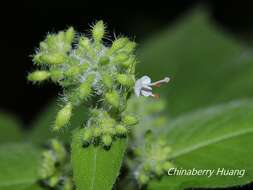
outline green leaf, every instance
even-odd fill
[[[5,113],[4,112],[0,112],[0,144],[6,142],[10,142],[17,141],[21,140],[23,135],[21,131],[21,124],[19,120],[13,116]]]
[[[110,149],[106,150],[100,146],[96,146],[90,145],[89,147],[85,148],[82,147],[81,139],[78,131],[74,133],[72,145],[72,154],[71,152],[72,160],[72,164],[74,176],[74,180],[78,190],[111,190],[113,185],[118,177],[126,147],[127,145],[127,139],[122,139],[114,141]]]
[[[190,169],[194,168],[198,170],[203,169],[213,169],[217,172],[218,168],[247,170],[243,177],[214,175],[208,178],[207,176],[166,176],[159,180],[151,181],[149,188],[151,190],[159,189],[160,190],[174,190],[192,187],[225,187],[246,184],[253,181],[253,167],[252,163],[253,147],[253,100],[242,100],[240,101],[235,101],[221,105],[214,106],[207,109],[203,109],[180,117],[171,121],[169,126],[166,131],[168,140],[173,150],[171,158],[174,163],[176,168]]]
[[[31,189],[36,190],[40,188],[36,184],[39,178],[38,173],[39,162],[40,158],[40,151],[33,146],[29,144],[17,144],[11,143],[13,144],[5,144],[0,146],[0,190],[29,190]]]
[[[71,138],[70,132],[70,128],[74,128],[79,127],[83,125],[87,115],[86,107],[83,105],[73,110],[73,114],[70,123],[71,124],[58,133],[52,131],[52,128],[54,124],[57,113],[60,109],[61,108],[57,102],[57,100],[53,100],[37,118],[33,123],[32,126],[33,130],[32,131],[29,135],[29,139],[33,142],[38,143],[45,143],[46,140],[53,138],[57,135],[61,140],[70,142],[70,136]]]
[[[172,116],[177,116],[182,113],[206,106],[215,105],[222,102],[236,99],[253,97],[253,90],[252,86],[253,80],[253,55],[249,48],[234,39],[211,21],[208,15],[202,11],[196,10],[190,15],[185,15],[177,24],[158,34],[142,45],[139,54],[140,63],[137,70],[143,75],[149,75],[153,80],[157,80],[167,76],[171,77],[171,82],[167,85],[162,86],[160,89],[162,93],[161,97],[167,98],[169,111]],[[160,91],[154,88],[153,91]]]

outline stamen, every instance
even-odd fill
[[[162,83],[167,83],[171,80],[170,79],[169,77],[165,77],[164,79],[157,81],[153,83],[148,84],[151,86],[153,86],[160,87]]]

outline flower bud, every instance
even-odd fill
[[[75,32],[73,27],[72,27],[68,28],[68,29],[65,33],[65,39],[67,43],[71,44],[75,36]]]
[[[64,184],[63,185],[62,190],[73,190],[73,183],[71,179],[68,178],[64,180]]]
[[[174,167],[172,163],[168,161],[167,161],[165,162],[164,162],[162,166],[163,167],[163,171],[164,169],[165,171],[170,169]]]
[[[36,71],[34,72],[33,72],[28,75],[28,79],[29,81],[40,82],[45,80],[49,78],[50,77],[50,73],[46,71]]]
[[[120,37],[122,38],[119,38],[114,41],[113,42],[111,48],[109,50],[109,54],[112,54],[124,47],[127,43],[128,41],[129,43],[129,39],[125,37]]]
[[[41,51],[45,51],[49,48],[48,47],[47,43],[43,42],[40,42],[40,46],[39,44],[40,48]]]
[[[116,121],[112,118],[108,116],[104,115],[103,117],[99,119],[99,125],[104,128],[112,128],[116,123]]]
[[[121,64],[123,62],[127,61],[129,57],[130,56],[124,53],[120,53],[116,55],[113,60],[114,63]]]
[[[100,137],[102,133],[100,128],[98,127],[94,127],[94,132],[93,130],[94,135],[93,133],[94,137]]]
[[[103,21],[99,21],[93,26],[92,31],[92,36],[94,40],[96,43],[100,43],[104,35],[105,31],[105,27]]]
[[[112,137],[109,135],[105,135],[102,137],[102,141],[104,145],[108,147],[109,146],[111,145],[112,141]]]
[[[39,64],[43,63],[42,62],[41,58],[43,54],[44,53],[36,53],[33,57],[33,59],[34,63]]]
[[[118,74],[116,78],[117,80],[121,85],[129,87],[133,87],[134,83],[134,79],[132,75],[120,74]]]
[[[52,53],[50,54],[42,54],[40,58],[42,63],[45,63],[50,65],[54,65],[63,64],[65,61],[65,56],[61,53]]]
[[[141,173],[138,177],[138,179],[139,183],[143,185],[147,184],[149,180],[149,176],[145,174]]]
[[[52,81],[56,82],[62,79],[63,78],[63,74],[61,70],[53,69],[55,70],[51,70],[50,73]]]
[[[86,49],[91,49],[91,47],[90,40],[86,37],[82,36],[81,38],[80,36],[79,45],[80,46],[85,49],[88,50]]]
[[[116,133],[119,135],[126,135],[127,133],[127,128],[125,126],[118,124],[120,125],[118,125],[114,128],[116,128]]]
[[[61,163],[66,159],[66,151],[64,147],[60,142],[55,139],[54,138],[51,142],[51,145],[54,152],[56,156],[58,161]]]
[[[113,81],[111,76],[109,74],[103,73],[102,76],[102,81],[105,86],[109,89],[111,89],[113,85]]]
[[[80,99],[84,99],[88,97],[91,93],[91,86],[94,79],[94,77],[95,76],[92,75],[88,76],[84,82],[80,85],[79,90],[79,95]]]
[[[110,60],[108,56],[102,56],[101,58],[100,56],[99,63],[101,65],[106,65],[110,63]]]
[[[138,122],[137,118],[133,116],[127,115],[122,118],[122,122],[127,126],[131,126],[137,124]]]
[[[39,169],[39,174],[43,180],[44,179],[45,179],[53,175],[55,171],[55,161],[54,156],[52,152],[53,151],[44,151],[42,154],[42,164],[40,168]]]
[[[93,135],[93,132],[91,128],[85,128],[83,132],[82,139],[84,143],[88,142],[88,144],[91,140]]]
[[[54,175],[50,177],[48,181],[48,185],[52,188],[56,186],[59,182],[60,180],[60,176],[56,175]]]
[[[58,131],[59,130],[63,127],[69,123],[72,113],[72,105],[73,104],[69,103],[66,105],[60,110],[57,114],[54,128],[53,129],[54,131]]]
[[[164,172],[163,169],[162,165],[160,163],[157,163],[156,167],[155,165],[155,171],[156,175],[161,176],[163,173]]]
[[[112,107],[117,108],[119,107],[120,103],[120,98],[118,93],[116,92],[118,91],[111,91],[113,92],[109,92],[105,94],[105,98],[106,102],[112,106]]]
[[[136,43],[131,41],[127,41],[129,42],[124,46],[123,51],[127,53],[131,53],[135,50],[136,46]]]
[[[136,63],[136,61],[134,57],[133,56],[127,59],[127,60],[120,63],[124,68],[128,68]]]
[[[76,77],[80,72],[80,68],[77,66],[73,66],[69,68],[65,73],[66,76],[69,77]]]

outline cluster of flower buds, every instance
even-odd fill
[[[162,175],[167,173],[169,169],[173,167],[172,163],[169,159],[171,149],[168,145],[165,140],[161,139],[157,139],[150,137],[146,137],[145,139],[145,143],[144,145],[140,147],[135,149],[134,152],[135,156],[137,156],[137,161],[139,161],[139,164],[137,168],[134,173],[134,175],[140,185],[144,185],[149,182],[152,178],[161,177]]]
[[[171,162],[170,157],[171,149],[169,145],[167,144],[166,139],[163,135],[163,129],[166,125],[168,123],[168,119],[162,114],[165,110],[166,105],[164,101],[160,100],[149,100],[143,97],[137,98],[133,98],[128,101],[128,105],[126,111],[127,112],[135,114],[139,118],[139,123],[133,128],[133,132],[131,134],[130,146],[130,150],[134,155],[133,159],[132,156],[128,158],[127,162],[130,168],[131,174],[133,174],[137,181],[139,185],[144,185],[148,183],[148,181],[154,178],[160,177],[166,173],[173,165]]]
[[[89,144],[94,143],[92,144],[102,143],[102,145],[109,148],[113,140],[114,139],[118,137],[125,137],[127,134],[131,126],[135,125],[138,122],[136,118],[130,115],[125,115],[123,114],[119,121],[116,120],[109,115],[107,111],[99,109],[92,109],[90,113],[91,113],[91,116],[88,121],[87,124],[86,129],[85,127],[81,133],[83,135],[81,136],[83,143],[84,146],[88,146]]]
[[[64,146],[58,141],[54,139],[51,142],[48,150],[43,151],[42,156],[42,160],[41,165],[39,169],[39,173],[41,177],[42,184],[50,188],[55,189],[62,188],[60,189],[67,190],[73,190],[73,186],[72,179],[70,176],[70,172],[68,167],[66,167],[67,165],[69,160]]]
[[[123,120],[137,120],[132,118],[124,118],[121,114],[125,109],[127,100],[132,92],[135,84],[135,72],[136,58],[134,54],[136,43],[125,37],[120,37],[114,40],[109,47],[102,42],[105,35],[105,26],[103,21],[98,21],[91,29],[91,35],[77,34],[72,27],[65,31],[61,31],[56,34],[49,34],[43,42],[41,42],[38,50],[33,59],[34,63],[40,69],[33,72],[28,75],[28,80],[35,82],[41,82],[46,80],[50,80],[60,85],[64,91],[61,97],[64,103],[63,107],[57,114],[53,130],[57,131],[61,129],[69,123],[74,108],[85,102],[89,110],[96,110],[100,113],[97,117],[92,113],[92,117],[85,126],[86,131],[84,136],[90,143],[90,136],[91,130],[94,138],[99,134],[104,144],[109,145],[116,134],[125,134],[128,126]],[[109,122],[102,123],[100,114],[108,114]],[[110,122],[116,120],[113,124]],[[91,36],[91,38],[86,37]]]

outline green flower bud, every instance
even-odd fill
[[[120,63],[127,61],[129,57],[130,56],[124,53],[120,53],[118,54],[113,58],[113,62],[118,64],[122,64]]]
[[[87,70],[89,66],[87,63],[84,63],[80,65],[79,64],[80,72],[83,72]]]
[[[91,47],[90,40],[86,37],[82,36],[81,38],[80,36],[79,42],[79,46],[87,50],[90,49],[91,49]]]
[[[128,41],[129,43],[129,39],[125,37],[120,37],[122,38],[119,38],[114,41],[113,42],[111,48],[109,50],[109,54],[112,54],[121,49],[127,44]]]
[[[53,42],[54,40],[54,43],[60,42],[64,42],[65,40],[65,32],[63,31],[59,31],[58,34],[54,35]],[[52,45],[54,45],[53,43]]]
[[[67,70],[65,74],[66,74],[67,77],[75,77],[81,73],[80,67],[76,66],[73,66],[71,67]]]
[[[123,124],[126,124],[124,125],[129,126],[136,125],[138,122],[137,118],[133,116],[127,115],[123,117],[122,120]]]
[[[94,40],[96,43],[100,43],[104,35],[105,31],[105,27],[103,21],[99,21],[93,26],[92,31],[92,36]]]
[[[161,176],[162,175],[164,171],[163,172],[163,167],[159,162],[155,167],[155,171],[156,175]]]
[[[91,86],[94,79],[94,76],[90,75],[91,76],[88,76],[84,82],[80,85],[79,90],[79,97],[82,99],[84,99],[88,97],[91,93]]]
[[[99,125],[105,128],[112,128],[116,123],[116,121],[108,116],[106,116],[104,115],[99,121]]]
[[[51,70],[50,73],[52,81],[56,82],[62,79],[63,78],[63,74],[60,70],[54,69],[55,70]]]
[[[102,81],[105,86],[109,89],[111,89],[113,85],[113,80],[111,76],[109,74],[103,73],[102,76]]]
[[[131,87],[135,86],[134,85],[134,80],[133,76],[125,74],[118,74],[116,78],[119,83],[124,86]]]
[[[163,162],[162,168],[163,166],[163,170],[167,171],[168,170],[174,167],[174,166],[171,162],[167,161],[164,163]]]
[[[40,49],[41,51],[45,51],[49,48],[48,47],[47,43],[43,42],[40,42]]]
[[[50,177],[48,181],[48,185],[51,187],[55,187],[59,182],[60,180],[60,176],[56,175],[55,175],[51,177]]]
[[[116,129],[116,133],[119,135],[126,135],[128,131],[126,127],[122,125],[118,125],[114,128]]]
[[[55,161],[54,156],[52,152],[53,151],[44,151],[42,154],[42,164],[40,168],[39,169],[39,174],[43,180],[44,179],[45,179],[51,176],[55,173]]]
[[[104,135],[105,134],[114,135],[116,134],[115,128],[113,127],[104,127],[103,130]]]
[[[120,63],[124,68],[128,68],[136,63],[136,61],[134,57],[133,56],[131,57],[125,61],[124,61]]]
[[[54,65],[63,64],[65,62],[65,58],[66,59],[64,54],[60,53],[52,53],[50,54],[42,54],[40,58],[42,63],[45,63],[50,65]]]
[[[91,141],[93,134],[93,132],[91,128],[85,128],[83,133],[82,138],[83,142],[85,143],[89,142],[88,143]]]
[[[62,163],[66,158],[66,151],[63,145],[58,141],[54,139],[51,141],[51,145],[53,150],[54,151],[58,161]]]
[[[105,94],[105,99],[109,105],[110,104],[112,107],[117,108],[118,108],[120,104],[120,98],[118,93],[116,92],[118,91],[111,91],[113,92],[109,92]]]
[[[42,62],[41,58],[43,54],[44,53],[38,53],[33,56],[33,61],[37,64],[41,64]]]
[[[72,43],[73,40],[75,36],[75,32],[73,27],[70,27],[65,33],[65,38],[67,43]]]
[[[64,181],[64,182],[62,190],[73,190],[73,185],[74,187],[72,180],[68,178]]]
[[[34,72],[33,72],[28,75],[28,79],[29,81],[40,82],[45,80],[49,78],[50,77],[50,73],[46,71],[36,71]]]
[[[93,133],[94,137],[100,137],[102,133],[100,128],[96,127],[96,129],[95,127],[93,132],[94,134]]]
[[[102,56],[101,58],[100,56],[99,63],[101,65],[106,65],[110,63],[110,60],[108,56]]]
[[[53,129],[54,131],[58,131],[59,130],[63,127],[69,123],[72,113],[72,105],[73,104],[69,103],[66,105],[60,110],[57,114],[54,128]]]
[[[140,174],[138,177],[138,182],[143,185],[147,184],[149,180],[150,179],[148,175],[144,174]]]
[[[111,145],[112,141],[112,137],[109,135],[105,135],[102,137],[102,141],[104,145],[108,147],[109,146]]]
[[[123,51],[127,53],[131,53],[135,50],[136,46],[136,43],[131,41],[127,41],[129,42],[124,46]]]

